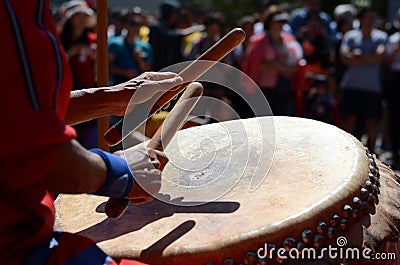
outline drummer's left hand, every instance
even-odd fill
[[[155,196],[159,191],[161,187],[161,172],[168,160],[163,152],[141,146],[134,146],[123,151],[119,151],[113,154],[120,156],[126,160],[130,168],[135,180],[132,190],[126,198],[131,200],[132,203],[136,204],[148,202],[154,199]]]

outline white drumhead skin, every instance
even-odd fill
[[[166,151],[172,161],[163,171],[164,182],[160,193],[164,201],[171,201],[176,204],[189,204],[195,200],[201,201],[207,197],[207,184],[210,179],[217,179],[211,186],[223,189],[230,178],[235,178],[239,173],[240,181],[225,194],[209,204],[189,207],[157,201],[138,206],[131,205],[123,216],[117,220],[109,220],[103,212],[105,198],[92,195],[60,195],[56,201],[57,212],[55,229],[85,235],[95,240],[102,249],[111,256],[144,260],[153,264],[204,264],[208,262],[220,262],[225,258],[239,256],[249,250],[256,250],[266,242],[282,242],[282,238],[293,235],[297,240],[302,230],[308,228],[315,229],[315,224],[320,220],[327,220],[332,213],[341,212],[342,206],[350,202],[368,177],[368,160],[362,144],[349,134],[333,126],[307,119],[284,117],[264,117],[243,120],[223,122],[231,132],[225,134],[221,129],[221,124],[212,124],[179,131],[179,145],[172,142]],[[261,164],[272,159],[272,165],[261,185],[253,191],[249,191],[250,183],[261,154]],[[196,196],[189,194],[188,188],[178,190],[170,182],[178,182],[185,186],[192,184],[200,188],[196,190]],[[269,140],[267,134],[261,133],[259,123],[262,127],[273,124],[276,135]],[[205,138],[214,139],[211,145],[208,139],[199,150],[198,145]],[[246,165],[244,173],[240,165],[244,161]],[[264,151],[259,150],[264,140]],[[212,161],[207,161],[206,157],[212,157]],[[194,165],[189,159],[197,160]],[[243,125],[247,135],[243,135]]]

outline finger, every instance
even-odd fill
[[[182,85],[183,81],[182,77],[178,76],[175,76],[175,77],[167,79],[159,80],[157,86],[154,86],[154,89],[156,89],[156,91],[162,91],[160,92],[171,90],[181,85]]]
[[[154,149],[149,149],[148,152],[149,156],[151,160],[155,160],[156,159],[160,161],[161,160],[168,160],[168,159],[163,151],[158,150]]]
[[[165,165],[168,161],[168,160],[165,155],[164,152],[153,149],[147,149],[148,155],[151,161],[151,164],[157,169],[162,170],[165,166]]]
[[[124,157],[124,151],[120,150],[117,151],[112,154],[119,156]]]
[[[157,155],[154,149],[150,148],[145,148],[147,149],[146,151],[148,155],[150,158],[151,159],[157,158],[156,157]]]
[[[160,81],[162,80],[175,78],[179,76],[178,74],[171,72],[151,72],[151,80],[156,81]]]
[[[156,158],[151,160],[152,165],[156,168],[159,169],[159,168],[161,164],[157,157]]]
[[[132,199],[134,199],[146,197],[151,195],[154,196],[160,191],[161,187],[161,173],[159,170],[155,169],[153,170],[157,170],[158,173],[153,175],[148,173],[145,178],[139,178],[135,179],[135,183],[133,186],[132,192],[127,196],[127,198]]]
[[[160,157],[159,160],[160,163],[158,169],[161,171],[163,171],[166,165],[169,161],[168,158],[164,157]]]
[[[142,79],[154,81],[158,81],[166,79],[173,78],[177,76],[177,74],[172,72],[143,72],[138,78],[138,79]]]
[[[170,102],[169,102],[163,106],[162,109],[164,109],[164,110],[169,108],[170,106]]]
[[[135,199],[132,199],[131,202],[131,204],[138,205],[146,203],[151,201],[155,198],[151,196],[147,197]]]
[[[161,187],[161,174],[159,174],[160,178],[160,180],[156,180],[152,181],[150,187],[147,189],[146,190],[150,195],[154,196],[160,191]]]
[[[142,170],[135,170],[133,173],[135,177],[135,184],[137,183],[138,185],[134,185],[133,190],[135,192],[139,192],[135,195],[139,196],[143,194],[142,192],[143,188],[145,190],[149,193],[153,190],[152,186],[158,186],[161,181],[161,171],[158,169],[154,169],[156,168],[150,169],[146,168]]]
[[[167,159],[166,155],[163,151],[152,149],[152,152],[156,155],[158,159],[163,158]]]
[[[169,161],[164,152],[158,150],[154,150],[154,152],[157,156],[157,158],[159,162],[159,164],[158,168],[161,172],[163,170],[165,166]]]
[[[150,184],[147,184],[145,188],[143,188],[137,183],[134,184],[134,188],[131,193],[126,197],[129,199],[137,199],[144,198],[150,196],[154,196],[158,193],[161,188],[161,181],[155,181]]]

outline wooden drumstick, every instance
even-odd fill
[[[158,150],[163,151],[178,130],[181,129],[190,113],[200,98],[203,92],[203,88],[201,84],[197,82],[192,82],[181,96],[174,107],[148,143],[147,147]],[[109,218],[118,218],[123,214],[131,202],[129,199],[122,199],[118,200],[110,198],[107,202],[105,208],[105,212]],[[135,183],[134,185],[139,185]]]
[[[183,79],[183,84],[168,91],[162,95],[151,109],[149,117],[159,110],[185,89],[189,83],[193,82],[229,53],[241,43],[245,40],[245,34],[243,30],[239,28],[235,28],[227,34],[198,58],[182,70],[179,74]],[[115,145],[122,141],[123,137],[122,129],[123,125],[123,118],[106,131],[104,135],[107,143],[111,146]],[[145,121],[136,121],[134,118],[134,114],[132,111],[124,117],[132,121],[129,126],[127,135]],[[147,111],[148,107],[145,102],[134,107],[140,111]]]

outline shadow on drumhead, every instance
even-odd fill
[[[166,203],[170,200],[161,200],[155,199],[147,204],[135,205],[130,205],[122,216],[118,219],[112,219],[108,218],[94,225],[79,232],[79,234],[89,237],[97,243],[115,238],[131,232],[137,231],[150,224],[163,218],[169,217],[179,213],[208,214],[227,214],[232,213],[239,209],[241,203],[235,202],[223,202],[221,201],[205,203],[201,205],[193,206],[184,206],[187,205],[193,205],[193,202],[180,202],[180,205]],[[100,213],[104,213],[105,201],[96,207],[96,212]],[[183,200],[183,198],[177,198],[173,201]],[[168,199],[170,195],[162,195]]]
[[[184,222],[178,226],[162,238],[157,241],[152,245],[146,249],[143,250],[140,255],[141,260],[145,261],[148,260],[153,260],[162,257],[162,254],[165,249],[175,241],[177,240],[192,229],[193,229],[196,223],[196,222],[192,220],[189,220]]]

